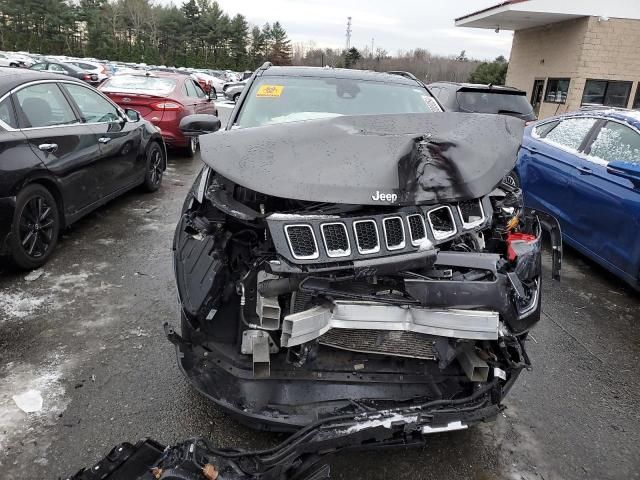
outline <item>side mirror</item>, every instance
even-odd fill
[[[211,87],[207,94],[207,99],[210,101],[216,100],[216,96],[215,89],[212,87]]]
[[[622,161],[611,161],[607,166],[607,171],[609,174],[625,178],[629,180],[634,184],[634,188],[640,188],[640,165],[628,162]]]
[[[132,122],[136,122],[140,121],[140,114],[136,110],[130,109],[125,109],[125,114],[128,120]]]
[[[221,121],[217,116],[205,114],[195,114],[183,117],[180,122],[179,127],[183,134],[188,137],[198,136],[218,131],[221,127]]]

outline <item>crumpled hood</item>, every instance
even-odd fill
[[[513,117],[498,115],[447,112],[442,113],[339,116],[330,118],[223,131],[200,137],[202,159],[217,173],[246,188],[269,195],[307,201],[353,204],[413,204],[460,200],[480,197],[489,193],[514,166],[523,133],[524,121]]]

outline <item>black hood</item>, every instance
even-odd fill
[[[202,158],[213,170],[232,181],[249,189],[269,195],[306,201],[357,204],[412,204],[462,200],[484,196],[489,193],[514,166],[523,134],[524,122],[514,117],[495,115],[446,112],[442,113],[344,116],[225,131],[201,137]]]

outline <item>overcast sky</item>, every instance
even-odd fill
[[[457,54],[464,49],[469,57],[481,59],[492,59],[501,54],[508,58],[513,32],[501,32],[497,34],[491,30],[454,27],[454,18],[497,4],[500,0],[284,0],[217,0],[222,8],[231,15],[242,13],[251,23],[261,25],[266,22],[280,20],[293,42],[303,42],[314,41],[318,47],[344,47],[347,16],[352,16],[352,36],[351,45],[360,48],[370,44],[374,37],[374,48],[383,47],[390,53],[421,47],[438,54]],[[173,0],[178,6],[182,0]],[[170,0],[159,0],[168,4]]]

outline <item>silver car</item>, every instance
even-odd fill
[[[239,82],[228,86],[224,90],[224,94],[227,99],[236,102],[239,98],[246,85],[246,82]]]

